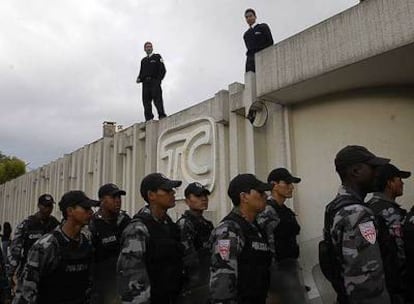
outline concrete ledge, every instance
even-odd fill
[[[380,79],[376,78],[378,74],[378,65],[382,63],[382,55],[399,48],[404,55],[409,54],[408,50],[404,52],[404,47],[414,44],[414,0],[368,0],[323,22],[260,52],[256,56],[256,65],[257,93],[258,97],[276,100],[281,103],[296,102],[321,95],[348,89],[379,85],[413,83],[412,55],[402,61],[400,56],[395,56],[387,59],[386,65],[392,67],[398,66],[397,73],[382,75]],[[306,85],[306,89],[303,93],[291,92],[278,95],[278,91],[295,86],[293,91],[302,90],[301,84]],[[329,75],[334,72],[345,70],[350,67],[355,69],[351,73]],[[363,72],[357,83],[348,83],[343,80],[349,80]],[[323,76],[323,81],[314,85],[308,82]],[[369,65],[364,64],[369,58],[373,64]],[[326,81],[330,84],[328,88],[323,88]],[[362,65],[358,68],[352,67],[358,64]],[[394,80],[398,75],[398,81]]]

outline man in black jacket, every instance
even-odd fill
[[[300,266],[298,262],[299,254],[299,246],[296,238],[300,232],[300,226],[296,219],[296,214],[289,207],[285,205],[286,200],[293,197],[294,184],[300,183],[301,179],[293,176],[286,168],[278,168],[271,171],[268,177],[268,183],[273,185],[271,196],[267,201],[267,205],[264,211],[260,213],[257,220],[261,228],[265,232],[270,249],[273,255],[273,263],[271,269],[271,280],[270,295],[274,301],[276,298],[279,303],[290,303],[301,304],[308,303],[305,287],[303,283],[303,277]]]
[[[52,214],[55,202],[53,198],[50,194],[43,194],[38,199],[38,212],[23,220],[16,228],[14,237],[11,243],[8,258],[9,263],[8,268],[9,277],[13,278],[15,274],[18,279],[21,275],[22,271],[26,262],[29,250],[35,242],[45,234],[54,230],[59,224],[59,222]]]
[[[386,285],[390,295],[392,303],[403,303],[404,289],[404,280],[403,276],[405,269],[406,258],[405,253],[403,237],[403,223],[407,212],[396,202],[396,198],[403,195],[403,187],[404,183],[402,180],[411,176],[411,172],[400,170],[392,164],[387,164],[378,168],[376,180],[377,192],[374,193],[372,198],[367,202],[376,216],[379,227],[379,244],[384,268]]]
[[[91,233],[91,238],[94,249],[93,281],[92,290],[91,304],[109,304],[114,302],[118,298],[116,282],[116,265],[120,250],[120,241],[122,233],[131,220],[127,213],[121,210],[121,196],[126,195],[126,192],[113,183],[109,183],[100,187],[98,194],[100,202],[100,209],[93,215],[89,224],[89,229]]]
[[[256,53],[274,44],[271,32],[269,27],[266,23],[258,24],[256,22],[256,12],[250,8],[245,11],[245,15],[246,21],[249,26],[249,28],[244,34],[243,38],[247,49],[246,72],[250,71],[255,72],[255,53]]]
[[[152,100],[153,100],[158,113],[159,119],[165,118],[166,116],[164,109],[162,96],[161,81],[164,79],[166,72],[162,57],[158,54],[153,54],[153,47],[151,42],[146,42],[144,45],[144,49],[147,55],[141,61],[140,71],[136,81],[143,84],[142,92],[142,96],[144,108],[145,121],[153,120],[154,116],[152,112]]]

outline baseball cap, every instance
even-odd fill
[[[182,182],[183,181],[177,180],[172,180],[168,178],[164,175],[160,173],[151,173],[143,178],[140,188],[141,195],[146,201],[148,191],[155,191],[159,189],[168,190],[181,186]]]
[[[108,183],[100,187],[98,192],[98,196],[100,199],[104,196],[108,195],[111,196],[122,195],[126,195],[126,191],[122,190],[116,185],[112,183]]]
[[[290,172],[285,168],[279,168],[272,170],[269,174],[267,179],[268,183],[270,183],[274,181],[278,182],[280,181],[284,181],[287,183],[298,183],[302,180],[300,178],[292,176]]]
[[[394,177],[399,177],[403,179],[409,178],[411,176],[411,172],[407,171],[403,171],[399,169],[395,166],[391,164],[387,164],[378,168],[378,173],[377,177],[379,181],[383,181],[384,183]]]
[[[63,211],[67,209],[69,207],[80,206],[86,208],[96,207],[100,205],[100,201],[92,200],[86,196],[86,194],[82,191],[74,190],[76,191],[70,191],[65,193],[62,197],[59,203],[60,210]]]
[[[252,174],[239,174],[230,181],[228,189],[228,194],[233,202],[239,201],[240,193],[244,192],[248,192],[253,189],[260,191],[270,191],[273,187],[271,184],[265,183],[256,178],[256,176]]]
[[[210,191],[201,184],[197,182],[192,182],[194,183],[190,183],[186,188],[184,192],[185,197],[187,197],[191,194],[193,194],[197,196],[205,195],[209,195],[211,194]]]
[[[40,204],[46,206],[50,206],[54,204],[55,202],[53,198],[50,194],[42,194],[38,199],[38,204]]]
[[[389,163],[390,159],[386,158],[379,157],[371,152],[366,148],[362,146],[354,145],[348,145],[339,151],[336,156],[335,161],[335,166],[337,171],[358,163],[363,163],[368,164],[374,166],[381,166]]]

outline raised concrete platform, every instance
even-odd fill
[[[277,44],[264,50],[256,55],[257,85],[257,94],[258,98],[284,104],[299,102],[320,96],[339,92],[362,88],[388,86],[414,86],[414,0],[368,0]]]

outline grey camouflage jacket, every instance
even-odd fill
[[[377,229],[374,214],[369,208],[357,203],[364,201],[356,193],[349,189],[341,187],[338,192],[338,196],[346,196],[348,200],[355,201],[356,205],[349,205],[342,208],[334,214],[333,223],[330,232],[336,254],[342,269],[342,274],[345,290],[349,303],[362,304],[386,304],[390,303],[389,295],[385,285],[384,274],[379,245],[377,241]]]

